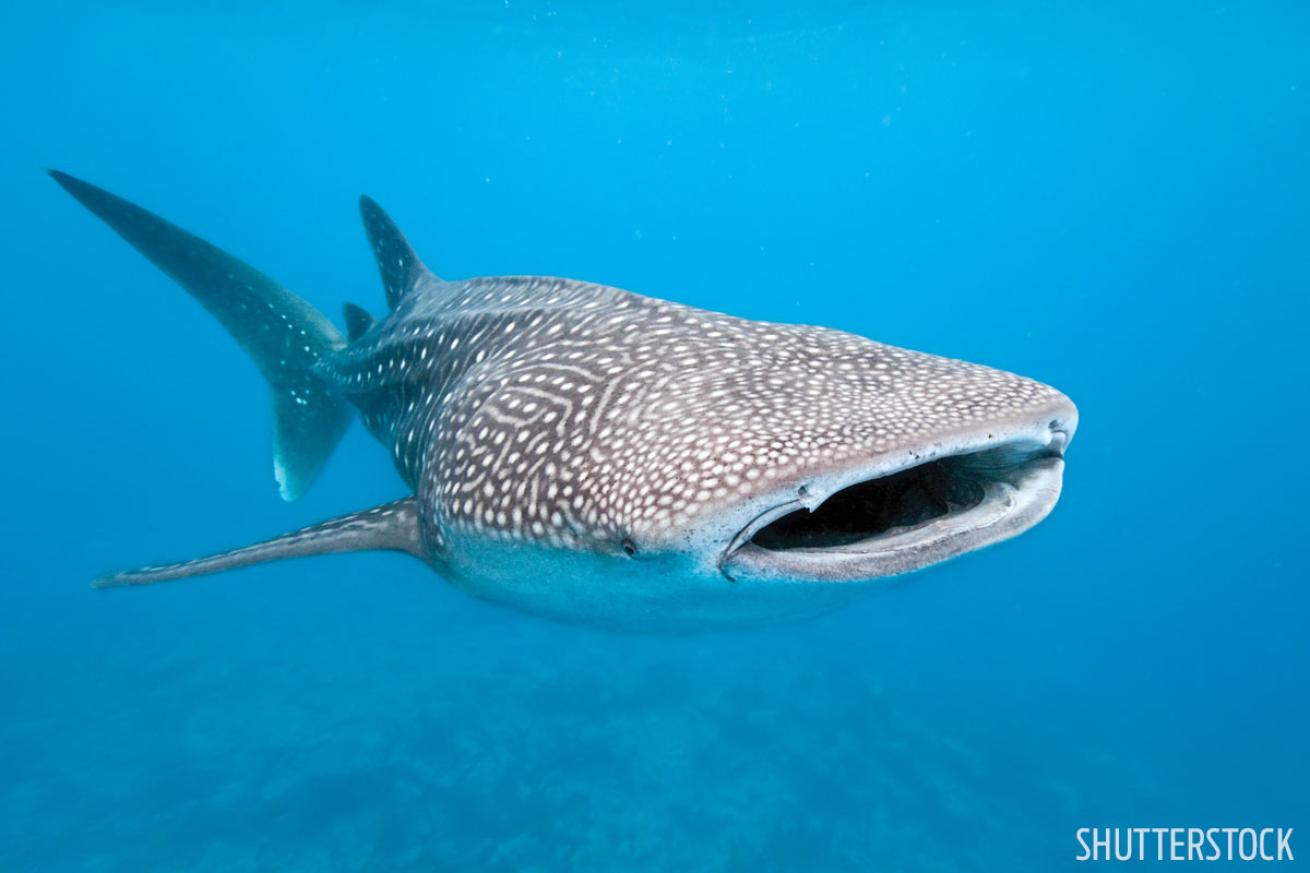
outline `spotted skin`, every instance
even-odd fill
[[[391,312],[379,321],[354,304],[346,306],[347,338],[304,300],[239,260],[133,204],[63,173],[54,179],[214,313],[260,368],[274,394],[275,468],[283,496],[291,500],[309,486],[339,439],[352,408],[389,452],[412,496],[219,555],[104,577],[103,587],[148,584],[289,557],[362,549],[389,549],[414,554],[473,595],[556,618],[636,628],[670,628],[811,613],[851,587],[809,583],[867,581],[918,569],[1022,532],[1045,516],[1059,496],[1064,450],[1076,424],[1077,412],[1060,391],[1012,373],[894,347],[828,328],[755,322],[568,278],[512,276],[445,281],[428,270],[387,215],[366,197],[360,207]],[[952,455],[1021,459],[1002,463],[978,506],[844,548],[773,553],[752,542],[753,531],[784,513],[815,508],[844,488]]]
[[[1041,383],[989,368],[901,349],[831,329],[749,321],[590,283],[542,277],[491,277],[451,283],[430,278],[416,285],[375,332],[319,364],[318,372],[363,410],[365,423],[376,438],[390,447],[401,475],[419,497],[425,541],[439,555],[451,533],[623,554],[625,546],[668,545],[668,533],[744,499],[778,478],[799,479],[862,458],[921,443],[924,437],[973,427],[1062,397]]]

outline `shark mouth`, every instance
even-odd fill
[[[797,581],[863,581],[910,572],[1022,533],[1043,519],[1059,499],[1064,465],[1063,453],[1069,434],[1052,423],[1049,433],[1038,436],[1030,434],[1001,444],[960,448],[953,453],[912,456],[908,465],[871,472],[847,471],[826,498],[815,502],[801,485],[795,497],[760,514],[734,537],[718,563],[728,579],[787,579]]]

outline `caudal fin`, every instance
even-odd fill
[[[350,409],[312,370],[317,360],[346,344],[333,324],[310,304],[249,265],[159,217],[100,188],[55,170],[49,173],[56,182],[174,280],[216,317],[252,358],[274,392],[274,470],[282,499],[294,500],[307,489],[324,466],[350,421]]]

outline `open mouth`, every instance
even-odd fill
[[[1059,498],[1066,434],[1056,430],[1048,440],[1019,440],[928,460],[851,482],[814,505],[800,488],[797,497],[762,514],[736,535],[720,561],[721,570],[731,579],[752,577],[858,581],[908,572],[1021,533],[1042,519]]]

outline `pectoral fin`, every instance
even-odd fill
[[[93,584],[97,589],[149,584],[208,574],[246,566],[289,558],[363,550],[389,550],[406,552],[417,557],[423,557],[415,498],[411,497],[309,526],[260,543],[215,555],[174,564],[144,567],[99,578]]]

